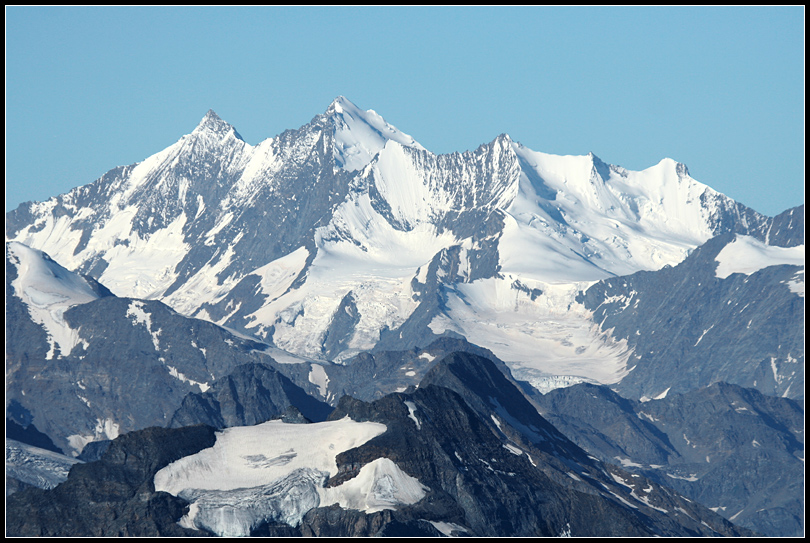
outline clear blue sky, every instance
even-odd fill
[[[769,216],[804,202],[805,153],[804,110],[804,7],[683,8],[486,8],[288,7],[284,8],[6,7],[6,210],[28,200],[43,200],[90,182],[115,166],[136,163],[164,148],[192,130],[210,107],[253,144],[306,123],[342,94],[364,109],[373,109],[435,153],[471,150],[503,133],[537,151],[559,154],[595,154],[605,161],[638,171],[669,157],[686,164],[694,178]]]

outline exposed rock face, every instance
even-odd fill
[[[216,378],[225,377],[241,364],[261,363],[274,364],[273,359],[262,352],[266,345],[238,336],[210,322],[184,317],[160,302],[114,297],[93,280],[65,269],[40,252],[17,246],[16,251],[6,250],[7,334],[7,417],[26,430],[33,425],[51,441],[54,448],[75,456],[90,442],[114,439],[121,433],[151,426],[166,426],[188,394],[206,389]],[[70,303],[68,298],[77,290],[76,285],[82,287],[80,302]],[[48,328],[41,323],[43,310],[53,316]],[[57,346],[53,336],[69,338]],[[32,279],[32,267],[44,270]],[[44,292],[61,287],[61,292]],[[26,286],[19,281],[34,282]]]
[[[115,440],[100,461],[73,466],[66,482],[49,491],[31,488],[17,493],[8,498],[6,508],[6,522],[7,536],[80,536],[84,537],[123,536],[155,537],[160,536],[197,536],[206,534],[180,527],[176,523],[188,508],[186,502],[163,492],[155,494],[153,481],[155,473],[161,468],[175,460],[214,445],[214,428],[201,426],[179,429],[151,428],[122,436]]]
[[[61,449],[78,454],[87,442],[114,438],[120,433],[155,425],[166,425],[189,392],[198,391],[216,378],[225,376],[241,363],[258,361],[260,356],[250,352],[260,344],[237,338],[212,323],[180,316],[160,302],[146,302],[106,296],[90,303],[76,306],[65,312],[64,321],[93,341],[75,348],[69,357],[49,359],[29,357],[27,345],[12,355],[26,363],[14,366],[9,377],[9,395],[29,411],[37,428],[48,435]],[[17,332],[16,324],[12,323],[12,331]]]
[[[419,510],[415,518],[455,524],[474,535],[559,535],[569,530],[572,535],[634,535],[702,533],[706,527],[691,519],[663,514],[646,503],[670,510],[681,507],[723,533],[743,533],[706,511],[643,478],[638,482],[650,492],[629,508],[623,498],[639,492],[616,484],[615,476],[632,482],[632,476],[619,470],[611,477],[586,457],[585,453],[536,416],[541,427],[522,426],[532,420],[527,414],[513,419],[508,409],[515,411],[514,405],[488,410],[490,416],[483,418],[456,392],[424,382],[413,394],[392,394],[371,404],[345,397],[330,418],[339,418],[348,413],[354,420],[370,420],[387,424],[389,431],[361,446],[338,456],[339,473],[328,485],[338,485],[354,476],[362,465],[383,456],[392,460],[406,472],[431,489],[423,501],[399,512]],[[488,382],[497,382],[499,373],[488,360],[461,353],[439,363],[434,376],[454,374],[458,388],[468,388],[463,392],[481,407],[490,401]],[[521,395],[513,386],[506,394]],[[443,517],[430,516],[443,510]]]
[[[26,424],[24,414],[22,416],[21,407],[13,401],[7,410],[11,412],[17,412],[17,416],[23,420],[21,424],[10,418],[6,418],[6,428],[5,433],[6,439],[10,439],[50,451],[62,454],[62,450],[55,446],[51,439],[46,434],[40,433],[33,424]]]
[[[644,478],[592,460],[536,414],[520,413],[529,403],[506,398],[521,396],[488,359],[461,352],[439,363],[429,378],[446,378],[460,393],[425,381],[411,394],[391,394],[369,404],[346,396],[329,418],[383,423],[387,429],[359,446],[337,455],[337,474],[326,483],[331,490],[355,479],[363,467],[381,458],[417,481],[425,494],[419,501],[369,513],[333,505],[296,512],[296,525],[283,525],[288,511],[283,507],[253,528],[252,535],[389,536],[421,536],[451,533],[484,536],[565,535],[583,536],[652,535],[750,535],[711,512]],[[205,425],[176,429],[153,428],[121,436],[113,442],[100,461],[74,467],[65,483],[50,491],[28,490],[12,495],[7,512],[9,535],[140,535],[152,536],[201,535],[176,523],[188,508],[182,491],[179,498],[154,490],[154,474],[169,463],[214,445],[214,429]],[[227,506],[233,515],[242,517],[241,507],[254,507],[265,496],[234,502],[230,491]],[[273,488],[240,489],[247,496]],[[206,492],[206,499],[216,499],[216,492]],[[287,476],[284,485],[299,480]]]
[[[625,397],[655,397],[665,392],[686,392],[721,381],[757,389],[766,394],[798,399],[804,396],[804,273],[802,267],[789,265],[770,266],[750,274],[734,273],[724,278],[716,276],[718,254],[736,237],[724,234],[710,240],[677,266],[601,281],[591,287],[579,298],[603,330],[611,330],[612,337],[625,339],[634,352],[626,364],[633,370],[615,387]],[[803,242],[803,235],[799,238],[794,223],[793,234],[786,228],[773,232],[793,243]],[[801,294],[791,288],[792,284],[801,285]]]
[[[794,536],[803,533],[803,438],[804,412],[800,405],[789,399],[763,395],[756,390],[723,383],[684,394],[668,394],[666,398],[644,402],[624,399],[606,387],[581,384],[534,397],[544,415],[567,436],[590,453],[604,461],[622,465],[627,470],[673,488],[685,496],[706,505],[737,524],[769,536]]]
[[[198,424],[204,424],[218,428],[255,425],[281,416],[292,406],[307,419],[314,422],[325,420],[332,410],[331,406],[310,396],[286,377],[267,365],[259,364],[245,364],[238,367],[228,376],[214,382],[210,390],[203,393],[191,393],[183,400],[183,404],[172,417],[169,427],[180,427]]]
[[[327,364],[321,366],[326,377],[323,397],[334,406],[342,396],[347,395],[366,401],[372,401],[393,392],[404,392],[408,387],[417,386],[437,361],[456,351],[474,353],[487,358],[504,370],[508,371],[505,365],[492,353],[461,338],[442,337],[431,341],[426,347],[397,351],[377,350],[360,354],[348,360],[343,364]],[[304,364],[283,364],[277,366],[277,370],[289,376],[296,383],[309,380],[312,366]]]

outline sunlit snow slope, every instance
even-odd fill
[[[80,341],[78,331],[72,329],[63,318],[64,312],[71,307],[98,299],[100,295],[85,278],[64,268],[40,251],[16,242],[7,243],[7,250],[11,259],[17,263],[17,276],[11,283],[15,295],[21,299],[27,308],[32,321],[42,326],[48,334],[49,350],[45,359],[51,359],[55,356],[67,356]]]
[[[93,275],[118,295],[161,300],[179,312],[217,322],[304,357],[338,361],[380,345],[397,349],[426,344],[437,334],[458,333],[487,348],[527,376],[562,375],[613,382],[623,377],[628,349],[594,327],[587,312],[573,300],[578,290],[599,279],[677,264],[693,249],[719,232],[756,233],[770,220],[691,179],[685,166],[669,159],[638,173],[606,164],[594,156],[556,156],[533,151],[503,135],[471,152],[434,155],[372,111],[364,111],[341,96],[308,124],[252,146],[210,110],[196,129],[170,147],[136,165],[113,169],[95,182],[43,203],[25,204],[7,216],[7,237],[47,252],[65,267]]]

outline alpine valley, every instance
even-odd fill
[[[630,171],[588,156],[556,156],[530,150],[504,134],[470,152],[436,155],[374,113],[339,97],[308,124],[252,146],[211,110],[188,136],[137,164],[112,169],[96,181],[44,202],[26,203],[6,215],[6,531],[15,536],[376,536],[745,536],[804,535],[804,205],[767,218],[693,179],[684,165],[667,158],[644,171]]]

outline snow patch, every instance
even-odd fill
[[[635,462],[627,458],[623,458],[619,456],[613,457],[620,462],[624,467],[643,467],[642,465]]]
[[[198,382],[188,378],[182,373],[178,371],[175,367],[171,366],[167,366],[169,370],[170,375],[175,378],[183,382],[200,388],[201,392],[206,392],[210,388],[210,384]]]
[[[678,479],[687,481],[692,482],[699,480],[699,477],[695,474],[691,474],[687,476],[683,476],[675,475],[668,473],[666,473],[667,476],[673,479]]]
[[[790,291],[798,295],[803,298],[805,291],[804,270],[801,270],[794,275],[791,280],[787,282]]]
[[[419,420],[415,417],[416,405],[411,401],[406,401],[404,402],[407,407],[409,411],[409,417],[413,420],[417,427],[417,429],[421,429],[421,424]]]
[[[356,477],[336,487],[317,489],[321,497],[320,506],[325,507],[336,503],[345,509],[356,509],[367,513],[371,513],[385,509],[394,509],[400,505],[407,505],[416,503],[424,497],[429,488],[423,485],[415,478],[402,471],[394,462],[387,458],[379,458],[362,467],[360,471]]]
[[[120,425],[110,418],[102,419],[98,418],[92,434],[86,435],[74,434],[66,438],[71,449],[72,456],[78,456],[87,444],[94,441],[107,440],[115,440],[119,435]]]
[[[161,329],[154,331],[152,329],[151,315],[144,310],[144,302],[140,301],[132,301],[128,307],[126,315],[128,317],[133,317],[133,324],[143,324],[146,328],[151,337],[153,345],[156,351],[160,351],[159,341],[158,337],[161,333]]]
[[[447,537],[452,537],[454,532],[469,532],[466,528],[454,523],[450,523],[442,521],[429,521],[437,530]]]
[[[738,234],[733,241],[725,246],[720,252],[715,259],[718,264],[715,274],[719,278],[724,279],[735,273],[750,275],[769,266],[784,265],[804,266],[804,245],[789,248],[767,245],[753,237]]]
[[[311,369],[308,378],[309,382],[317,386],[320,394],[324,397],[327,397],[327,392],[329,380],[328,376],[323,366],[319,364],[312,363],[310,367]]]

